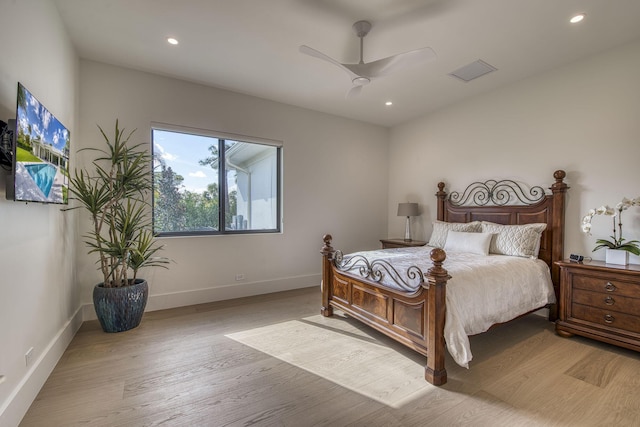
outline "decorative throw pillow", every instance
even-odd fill
[[[528,257],[538,257],[541,236],[547,225],[546,223],[536,223],[520,225],[505,225],[492,223],[483,221],[481,227],[482,231],[495,234],[491,241],[489,252],[495,254]]]
[[[443,248],[445,244],[448,231],[475,232],[481,232],[481,224],[479,221],[475,221],[467,223],[451,223],[440,221],[435,221],[433,224],[433,230],[428,245],[434,247]]]
[[[445,251],[450,251],[465,252],[483,255],[488,255],[490,243],[493,235],[491,233],[473,232],[448,231],[444,247]]]

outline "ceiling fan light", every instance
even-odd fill
[[[361,77],[357,77],[352,80],[353,84],[356,85],[362,86],[367,84],[370,83],[370,79],[369,78],[360,76]]]
[[[574,16],[570,19],[570,23],[575,24],[580,22],[585,18],[585,14],[583,13],[581,13]]]

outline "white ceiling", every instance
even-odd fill
[[[173,77],[385,126],[395,125],[468,97],[494,89],[630,41],[640,38],[640,0],[60,0],[54,0],[80,57],[116,65]],[[304,44],[320,51],[340,62],[355,63],[359,60],[359,41],[351,28],[354,21],[368,19],[374,26],[365,40],[365,62],[428,46],[436,51],[438,59],[372,81],[356,99],[344,97],[352,85],[348,74],[334,65],[300,53],[297,48]],[[467,83],[451,77],[448,73],[479,59],[494,66],[499,70]],[[582,23],[573,26],[567,20],[578,11],[588,14]],[[172,47],[165,40],[170,36],[177,38],[181,44]],[[391,107],[384,106],[386,100],[394,101]]]

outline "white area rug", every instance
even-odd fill
[[[436,388],[424,380],[424,366],[426,359],[417,353],[410,358],[378,341],[375,334],[369,335],[366,329],[360,330],[349,322],[336,316],[329,318],[318,315],[298,320],[294,320],[226,335],[232,339],[359,393],[389,406],[399,408],[405,400],[417,398],[416,394],[426,394]]]

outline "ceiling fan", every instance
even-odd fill
[[[353,29],[360,40],[360,61],[356,64],[343,64],[324,54],[306,45],[301,45],[299,48],[300,52],[326,61],[336,65],[348,73],[354,86],[347,92],[347,97],[352,97],[357,95],[361,92],[362,87],[370,83],[373,79],[388,75],[397,70],[411,66],[427,60],[432,60],[436,58],[436,53],[429,47],[422,48],[391,56],[368,63],[364,63],[363,58],[363,38],[371,31],[372,23],[362,20],[353,24]]]

